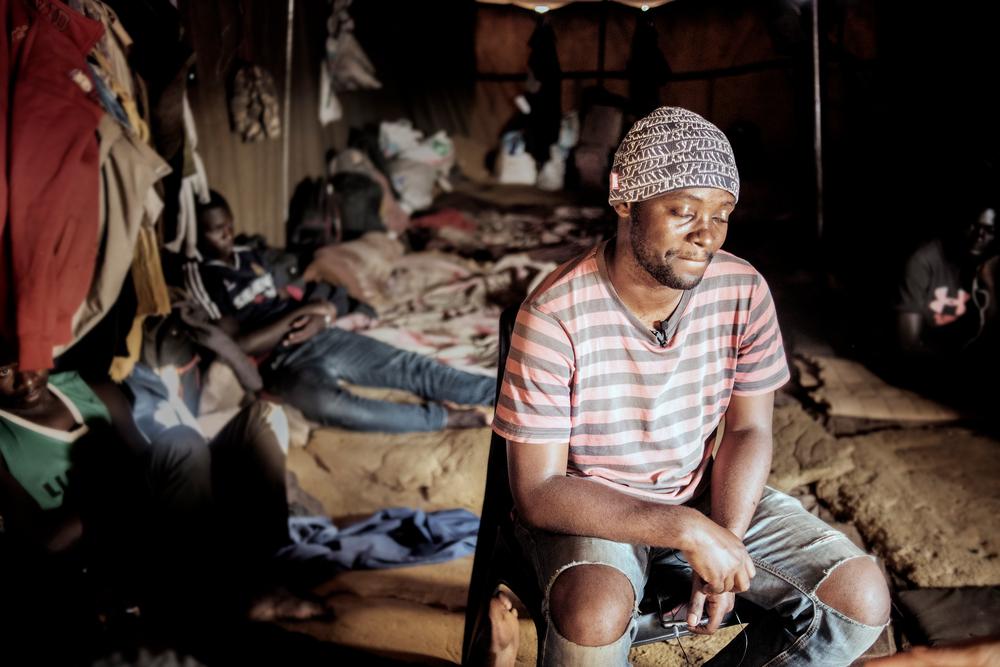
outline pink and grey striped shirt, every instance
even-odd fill
[[[733,395],[750,395],[774,391],[790,378],[775,310],[766,281],[749,263],[721,250],[715,255],[699,285],[684,292],[674,312],[663,325],[665,345],[661,346],[653,332],[627,309],[609,281],[605,257],[606,241],[557,269],[522,305],[516,321],[493,429],[508,440],[540,445],[569,443],[567,475],[591,479],[631,494],[670,503],[686,502],[693,495],[707,468],[713,437]]]

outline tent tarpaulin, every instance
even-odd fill
[[[478,0],[478,2],[486,4],[512,4],[527,9],[531,9],[537,11],[546,11],[558,9],[566,5],[576,2],[600,2],[604,0],[552,0],[554,1],[542,0],[533,1],[527,0]],[[617,3],[644,10],[658,7],[672,1],[673,0],[611,0]]]

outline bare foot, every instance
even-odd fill
[[[327,613],[326,608],[320,604],[297,596],[285,589],[277,589],[259,598],[253,603],[248,613],[250,620],[256,621],[271,622],[279,620],[306,620],[320,617]]]
[[[489,652],[487,664],[492,667],[514,667],[518,650],[519,638],[518,614],[508,594],[500,589],[490,601],[489,615],[491,626],[491,632]]]
[[[491,415],[482,410],[474,408],[470,409],[461,409],[446,407],[447,417],[446,428],[477,428],[487,426],[492,422]]]

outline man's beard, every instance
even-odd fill
[[[633,256],[638,264],[655,280],[662,285],[673,289],[684,290],[692,289],[700,283],[704,274],[691,279],[685,279],[675,273],[669,261],[678,255],[677,251],[668,251],[661,261],[657,261],[658,257],[649,247],[639,233],[639,225],[634,214],[630,228],[630,239]],[[713,255],[709,253],[708,262],[712,259]]]

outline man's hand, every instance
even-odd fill
[[[318,301],[307,302],[295,309],[291,316],[297,320],[304,316],[315,315],[324,318],[328,318],[331,322],[338,316],[337,308],[331,303],[327,301],[322,300]]]
[[[692,579],[692,592],[688,608],[687,623],[692,632],[696,634],[713,634],[719,627],[726,614],[733,610],[735,603],[735,594],[731,592],[716,594],[708,594],[704,592],[705,583],[698,574],[694,573]],[[699,625],[704,611],[708,613],[708,624],[703,627]]]
[[[290,315],[291,321],[289,325],[289,330],[282,341],[282,346],[287,347],[304,342],[330,326],[337,314],[337,308],[332,304],[325,301],[309,302],[298,308]]]
[[[282,346],[287,347],[303,343],[322,331],[328,328],[328,324],[326,319],[322,317],[314,315],[307,315],[298,318],[292,322],[290,331],[284,338],[282,342]]]
[[[693,528],[693,546],[684,553],[693,570],[692,577],[692,591],[688,609],[687,622],[692,632],[699,634],[713,634],[719,627],[724,617],[734,608],[736,592],[743,592],[749,589],[750,581],[757,573],[744,544],[735,534],[706,517]],[[708,614],[707,626],[699,627],[703,612]]]
[[[729,592],[743,592],[749,589],[750,581],[755,575],[755,568],[744,544],[735,534],[706,517],[702,518],[690,531],[690,541],[692,545],[684,551],[685,556],[701,583],[701,591],[706,594],[719,594]]]
[[[370,328],[373,324],[373,320],[368,315],[359,312],[355,312],[337,319],[333,322],[333,326],[348,331],[360,331]]]

